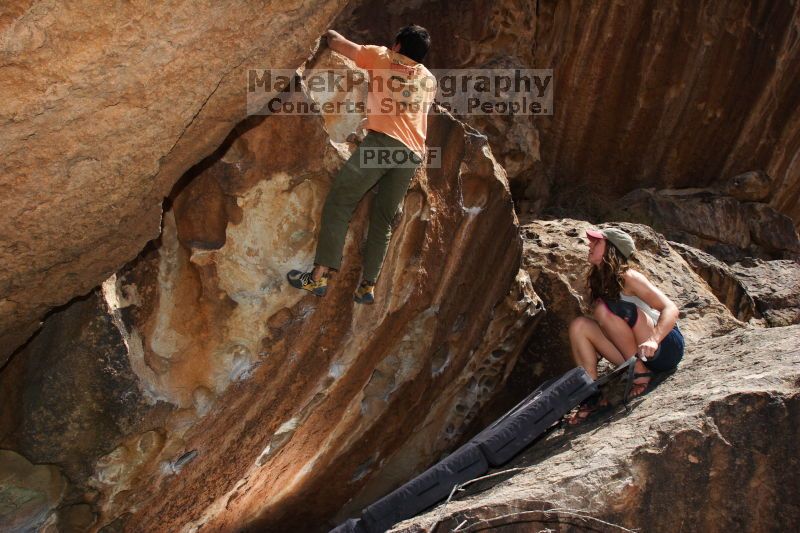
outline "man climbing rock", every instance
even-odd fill
[[[356,303],[374,304],[374,289],[392,232],[391,222],[400,209],[410,182],[417,168],[421,165],[426,153],[427,113],[436,93],[436,79],[421,62],[430,47],[430,37],[426,29],[415,24],[400,29],[396,35],[393,47],[355,44],[331,29],[326,34],[329,47],[354,61],[358,67],[368,70],[370,83],[367,101],[366,136],[335,177],[324,204],[313,271],[291,270],[286,277],[293,287],[309,291],[318,296],[325,296],[331,270],[340,269],[345,238],[352,215],[359,201],[374,186],[378,187],[372,203],[363,265],[362,280],[354,295]]]

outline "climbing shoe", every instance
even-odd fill
[[[311,272],[304,272],[297,270],[291,270],[287,275],[288,282],[295,288],[306,290],[317,296],[321,297],[325,295],[327,290],[327,285],[328,277],[323,275],[317,282],[313,280]]]
[[[364,280],[356,290],[354,294],[354,301],[358,303],[365,304],[374,304],[374,291],[375,283]]]

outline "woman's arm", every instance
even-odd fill
[[[345,56],[354,61],[356,60],[356,56],[360,52],[361,46],[350,41],[334,30],[328,30],[325,35],[327,39],[328,45],[331,49]]]
[[[662,340],[674,327],[679,315],[679,311],[676,305],[661,291],[650,282],[644,275],[630,268],[624,275],[625,292],[639,298],[653,308],[661,313],[649,339],[639,345],[639,353],[646,357],[650,357],[654,354]]]

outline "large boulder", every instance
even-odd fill
[[[687,353],[677,372],[647,396],[635,401],[631,413],[620,408],[577,429],[558,428],[503,468],[510,472],[468,486],[466,494],[415,518],[396,525],[392,532],[474,531],[497,530],[518,532],[548,529],[567,532],[636,530],[652,532],[695,531],[713,532],[742,531],[781,531],[794,529],[800,517],[797,495],[800,466],[793,443],[800,437],[800,370],[800,325],[776,328],[743,328],[718,337],[706,337],[687,344]]]
[[[718,282],[710,286],[685,245],[674,245],[646,226],[618,223],[636,239],[639,267],[680,309],[679,324],[686,337],[686,353],[677,371],[648,395],[633,401],[630,412],[620,407],[577,428],[560,426],[487,479],[474,482],[448,502],[420,516],[396,525],[393,532],[474,531],[497,529],[520,532],[550,528],[560,531],[618,531],[635,529],[645,531],[769,531],[791,529],[800,518],[797,496],[800,467],[794,448],[800,422],[800,328],[797,324],[798,302],[777,291],[769,301],[775,311],[754,302],[755,309],[764,313],[744,323],[732,315],[741,305],[726,306],[727,301],[738,303]],[[567,335],[568,322],[586,310],[585,286],[588,246],[585,221],[563,220],[523,221],[524,264],[547,309],[502,394],[496,396],[471,432],[476,432],[546,378],[572,367]],[[741,290],[755,302],[765,301],[784,282],[797,285],[798,266],[787,261],[755,261],[732,267],[727,272],[739,275]],[[794,316],[795,326],[779,322]]]
[[[537,220],[527,217],[522,219],[521,234],[524,241],[523,266],[530,277],[535,290],[542,300],[546,312],[538,322],[534,333],[509,378],[507,385],[482,412],[468,433],[477,432],[527,395],[540,383],[562,373],[575,366],[571,356],[568,332],[570,322],[577,317],[590,312],[586,279],[590,266],[587,260],[588,240],[585,231],[593,226],[584,221],[569,219]],[[637,267],[680,308],[679,326],[689,343],[702,338],[724,334],[743,324],[717,297],[713,289],[678,252],[670,246],[664,237],[647,226],[627,223],[613,223],[631,234],[637,245]]]
[[[66,481],[57,467],[50,465],[34,465],[21,455],[9,450],[0,450],[0,520],[3,530],[17,532],[39,530],[55,517],[53,511],[59,503],[66,486]]]
[[[160,234],[164,198],[185,170],[216,149],[233,127],[246,116],[246,70],[253,68],[297,68],[345,2],[338,0],[272,2],[223,0],[201,8],[192,0],[169,3],[41,2],[14,0],[0,9],[0,86],[5,97],[0,102],[0,261],[0,364],[35,331],[47,311],[91,290],[141,251],[146,243]]]
[[[417,172],[398,218],[372,306],[355,305],[351,296],[358,282],[371,193],[359,205],[348,235],[342,269],[336,273],[323,300],[288,286],[284,276],[289,269],[312,265],[322,206],[333,177],[356,145],[345,140],[342,119],[357,127],[359,116],[254,116],[238,125],[216,152],[187,173],[170,196],[160,237],[95,291],[49,317],[40,333],[14,357],[0,375],[2,446],[25,454],[33,464],[55,464],[71,482],[58,506],[89,506],[96,517],[93,528],[109,525],[107,531],[175,531],[194,528],[322,531],[333,524],[332,517],[352,498],[345,514],[409,478],[453,447],[476,414],[504,384],[542,306],[520,264],[522,243],[505,174],[493,157],[484,137],[445,113],[431,113],[428,144],[442,148],[442,166]],[[308,69],[354,68],[352,64],[326,51]]]
[[[738,198],[709,189],[671,189],[657,190],[648,188],[635,190],[616,201],[606,214],[609,219],[636,222],[649,225],[669,238],[709,252],[727,262],[739,261],[746,257],[759,257],[765,259],[800,259],[800,237],[791,219],[765,203],[752,201],[742,201]]]
[[[721,185],[721,191],[725,194],[746,202],[761,202],[768,201],[772,194],[773,184],[773,178],[762,171],[749,171],[733,177],[727,182]]]
[[[766,261],[754,258],[748,258],[730,265],[718,260],[711,255],[681,243],[670,242],[670,244],[684,259],[709,285],[717,298],[728,307],[738,319],[762,326],[783,326],[800,323],[800,262],[789,260],[778,260]]]

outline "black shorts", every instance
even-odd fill
[[[653,357],[649,358],[644,364],[649,369],[656,372],[661,372],[675,369],[683,356],[685,344],[683,336],[676,324],[670,332],[661,342]]]
[[[606,305],[607,308],[614,314],[621,318],[632,328],[636,325],[638,314],[638,309],[636,305],[630,302],[619,299],[604,299],[600,298],[599,300]]]

